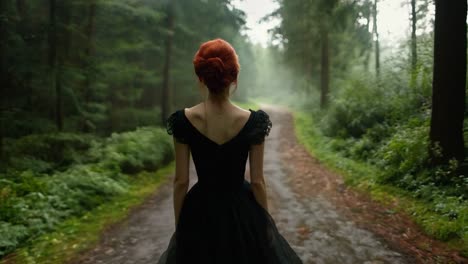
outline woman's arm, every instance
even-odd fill
[[[261,206],[268,212],[268,205],[266,191],[266,186],[263,173],[264,146],[264,141],[260,144],[255,144],[251,145],[249,154],[250,170],[250,176],[252,189],[256,199]]]
[[[174,188],[173,193],[174,209],[175,221],[175,225],[177,226],[182,205],[189,186],[189,172],[190,150],[188,144],[183,144],[178,142],[174,139],[175,158],[176,164],[174,181],[173,182]]]

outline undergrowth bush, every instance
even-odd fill
[[[158,131],[156,134],[153,128],[139,128],[135,132],[114,133],[103,142],[94,145],[90,152],[91,157],[95,160],[99,160],[107,169],[116,169],[126,173],[136,173],[143,170],[155,170],[162,162],[163,164],[173,159],[172,146],[172,142],[167,140],[167,133]]]
[[[402,179],[406,179],[415,175],[427,166],[429,141],[428,137],[429,133],[429,124],[428,119],[422,120],[414,118],[402,125],[397,125],[395,129],[395,133],[386,141],[381,144],[375,152],[373,163],[377,165],[381,169],[382,173],[378,176],[378,180],[382,183],[391,183],[400,185]]]
[[[3,151],[7,159],[1,163],[3,170],[7,168],[13,168],[19,170],[32,170],[36,172],[49,172],[56,169],[65,168],[73,164],[86,162],[87,155],[85,155],[91,145],[97,138],[91,135],[85,134],[63,133],[36,134],[30,135],[17,139],[6,139]]]
[[[457,170],[458,164],[455,164],[429,169],[424,166],[428,151],[426,142],[428,126],[425,120],[416,120],[409,122],[406,126],[401,125],[395,134],[385,141],[375,145],[381,147],[370,151],[374,155],[372,159],[359,160],[353,156],[352,151],[346,150],[346,146],[351,148],[355,145],[359,145],[360,140],[352,139],[330,138],[322,134],[310,115],[298,115],[297,124],[301,140],[312,150],[313,154],[323,162],[339,170],[346,175],[345,182],[371,192],[376,199],[380,197],[403,198],[397,205],[410,214],[426,233],[438,239],[445,240],[454,240],[459,246],[468,245],[468,229],[466,224],[468,220],[468,177]],[[407,200],[407,196],[415,200]]]
[[[72,216],[79,216],[119,195],[129,191],[132,174],[144,170],[153,171],[169,162],[174,156],[171,137],[162,128],[142,127],[135,131],[118,134],[114,133],[110,138],[100,139],[83,135],[63,134],[33,135],[20,139],[16,142],[9,142],[9,153],[14,154],[0,174],[0,257],[12,251],[21,245],[44,233],[52,231],[62,221]],[[54,151],[58,153],[48,153]]]
[[[322,126],[324,131],[327,136],[346,138],[351,137],[357,138],[363,135],[367,129],[385,121],[389,106],[385,103],[385,94],[383,90],[376,87],[369,86],[364,82],[360,80],[351,80],[347,85],[337,92],[337,94],[331,98],[332,103],[322,119]]]
[[[389,71],[377,78],[356,74],[352,75],[349,79],[339,82],[340,85],[335,93],[331,95],[329,107],[320,113],[320,126],[325,135],[330,137],[349,138],[360,138],[367,134],[372,141],[378,142],[393,134],[392,128],[396,125],[405,123],[413,117],[426,113],[430,100],[430,94],[427,93],[428,87],[428,83],[424,82],[420,86],[409,88],[406,73],[399,71]]]
[[[397,194],[412,198],[425,204],[408,209],[427,233],[441,240],[461,239],[464,246],[468,244],[468,160],[461,163],[454,161],[443,166],[433,167],[429,166],[430,93],[430,80],[422,76],[415,86],[410,87],[406,75],[386,70],[379,80],[356,75],[339,83],[342,87],[337,87],[327,109],[315,109],[311,111],[314,122],[309,123],[301,119],[302,131],[317,139],[306,142],[315,142],[313,146],[326,153],[326,161],[353,175],[346,180],[360,186],[362,181],[367,181],[361,186],[380,186]],[[346,158],[372,169],[370,175],[362,175],[346,165]],[[468,117],[465,121],[464,135],[468,143]],[[319,131],[309,132],[307,126],[318,126]]]

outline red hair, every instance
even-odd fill
[[[240,68],[237,55],[234,49],[227,41],[219,38],[202,43],[193,60],[195,71],[199,79],[203,81],[211,92],[215,94],[221,93],[232,83],[237,83],[237,78]]]

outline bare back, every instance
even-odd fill
[[[195,128],[206,137],[218,144],[223,144],[236,136],[244,126],[248,120],[251,113],[247,110],[245,110],[233,104],[228,106],[224,109],[217,112],[210,109],[210,106],[207,106],[205,114],[205,106],[203,102],[201,103],[189,108],[185,108],[185,114]],[[205,125],[208,124],[208,129]]]

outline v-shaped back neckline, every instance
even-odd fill
[[[185,113],[185,108],[182,108],[181,110],[184,118],[192,129],[203,138],[214,144],[218,147],[221,147],[228,144],[233,141],[241,135],[241,134],[246,128],[253,117],[254,112],[253,110],[249,108],[250,113],[251,112],[247,120],[244,124],[243,126],[236,135],[232,137],[232,138],[221,144],[218,143],[208,137],[199,131],[191,122],[188,118]]]

